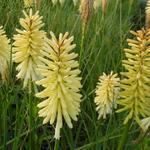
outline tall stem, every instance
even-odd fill
[[[123,150],[128,137],[128,133],[131,122],[130,120],[125,127],[125,129],[124,130],[119,144],[117,150]]]
[[[33,120],[32,115],[33,117],[32,110],[32,106],[33,108],[32,103],[32,94],[31,96],[32,92],[31,82],[29,82],[29,87],[28,85],[29,90],[28,88],[29,92],[28,90],[29,104],[29,132],[30,130],[29,139],[30,149],[32,149],[34,145],[33,140],[34,142],[33,137],[33,133],[32,128],[34,125],[33,124]]]
[[[3,103],[4,109],[3,114],[4,118],[3,125],[3,129],[4,135],[3,133],[4,137],[3,143],[4,145],[4,149],[6,149],[7,135],[7,109],[6,102]]]
[[[82,25],[82,31],[81,44],[80,55],[79,64],[81,64],[81,61],[84,49],[84,45],[85,33],[86,24],[84,22]]]
[[[59,150],[59,140],[55,139],[55,143],[54,150]]]
[[[130,0],[129,3],[128,16],[130,14],[134,0]]]

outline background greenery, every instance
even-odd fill
[[[97,120],[97,114],[95,110],[95,105],[93,101],[95,94],[95,89],[98,78],[103,72],[109,73],[112,69],[114,72],[118,72],[122,71],[121,60],[124,57],[123,52],[123,48],[127,46],[126,39],[130,37],[129,30],[132,29],[140,29],[144,24],[144,8],[138,0],[108,0],[108,4],[106,16],[103,19],[102,15],[101,8],[96,12],[93,11],[86,31],[84,43],[84,51],[81,59],[82,81],[83,87],[82,91],[83,97],[83,101],[81,105],[81,111],[78,122],[74,122],[74,127],[71,131],[65,124],[61,132],[61,140],[59,144],[61,150],[116,150],[116,147],[120,139],[124,127],[122,124],[124,114],[116,114],[114,113],[105,120]],[[22,149],[31,150],[48,149],[53,150],[54,144],[54,127],[49,125],[42,125],[42,119],[38,118],[37,111],[38,111],[36,106],[39,101],[38,99],[34,97],[34,93],[31,94],[32,104],[29,101],[27,89],[22,89],[22,82],[16,79],[15,63],[10,68],[10,77],[8,81],[4,83],[1,80],[0,87],[0,149],[11,149],[15,150]],[[59,5],[53,6],[50,0],[42,0],[40,7],[40,13],[43,17],[45,24],[44,30],[49,34],[51,30],[57,35],[61,32],[63,33],[67,31],[76,38],[73,42],[77,44],[75,51],[80,54],[81,36],[81,21],[78,6],[74,7],[71,0],[67,0],[63,8]],[[11,42],[13,42],[12,37],[16,33],[15,28],[20,27],[19,22],[19,18],[22,17],[23,3],[21,0],[0,0],[0,24],[4,26],[6,32],[8,37],[11,38]],[[147,135],[142,142],[136,143],[135,141],[139,135],[140,131],[137,125],[133,123],[133,126],[130,130],[128,140],[126,144],[126,150],[140,149],[149,150],[150,148],[150,141]],[[29,116],[30,109],[30,105],[32,105],[32,115]],[[32,120],[32,124],[28,123]]]

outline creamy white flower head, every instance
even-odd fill
[[[41,92],[36,94],[36,96],[40,98],[45,98],[42,102],[38,104],[39,109],[40,107],[39,116],[44,118],[43,124],[50,122],[52,125],[55,121],[56,123],[55,134],[55,138],[58,139],[60,138],[60,129],[62,128],[63,124],[63,118],[68,125],[70,129],[71,128],[73,127],[71,120],[77,121],[77,115],[79,114],[80,110],[80,105],[81,99],[80,88],[82,87],[80,81],[81,81],[81,77],[79,77],[80,72],[79,68],[79,64],[78,61],[74,60],[78,55],[71,51],[75,48],[76,44],[72,44],[74,38],[72,37],[68,38],[68,33],[65,33],[63,36],[60,32],[58,40],[55,36],[53,32],[50,32],[52,39],[48,40],[48,44],[45,48],[45,53],[44,51],[45,58],[41,57],[41,59],[45,65],[41,65],[39,66],[39,70],[45,78],[41,80],[36,82],[38,85],[42,85],[45,89]]]
[[[10,50],[9,41],[6,36],[2,26],[0,28],[0,73],[2,80],[5,80],[7,77],[8,66],[8,62],[10,57]]]
[[[141,120],[141,125],[142,129],[146,132],[150,126],[150,117],[146,117],[148,118],[145,118]]]
[[[42,54],[42,50],[44,46],[46,35],[46,34],[44,31],[40,30],[43,25],[44,25],[42,22],[42,17],[39,16],[38,11],[33,15],[32,13],[32,9],[30,9],[29,15],[24,11],[23,11],[25,18],[21,18],[20,21],[20,23],[24,30],[16,29],[18,33],[19,34],[15,35],[14,36],[15,43],[14,41],[13,45],[14,46],[12,51],[13,53],[13,61],[17,63],[18,63],[17,70],[18,72],[17,77],[24,80],[24,87],[26,87],[29,81],[33,81],[37,80],[42,77],[41,76],[40,73],[37,69],[37,65],[39,65],[42,63],[40,59],[39,58]]]
[[[99,82],[97,86],[96,93],[95,101],[97,108],[96,106],[96,110],[97,110],[99,114],[98,118],[99,120],[102,116],[103,118],[104,119],[105,119],[107,114],[111,114],[112,113],[112,109],[117,107],[116,100],[118,98],[119,90],[119,83],[120,79],[118,77],[117,79],[117,74],[113,74],[113,72],[112,72],[108,75],[107,76],[104,72],[103,75],[99,77]]]
[[[24,0],[24,5],[27,9],[28,8],[32,6],[34,1],[32,0]]]

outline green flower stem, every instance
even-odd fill
[[[133,4],[134,0],[130,0],[129,2],[129,6],[128,13],[130,15],[132,7],[133,7]]]
[[[55,143],[54,150],[59,150],[59,140],[55,139]]]
[[[81,64],[82,57],[84,50],[84,46],[85,32],[86,24],[84,22],[82,25],[82,31],[81,44],[80,55],[79,64]]]
[[[4,149],[6,149],[7,135],[7,116],[6,118],[7,114],[7,109],[6,102],[3,103],[4,108],[3,106],[4,110],[3,111],[3,116],[6,116],[4,117],[3,126],[3,132],[1,132],[5,134],[3,134],[4,136],[3,142],[4,146]]]
[[[131,122],[130,120],[126,125],[124,130],[119,144],[117,150],[123,150],[128,137],[128,133]]]
[[[34,140],[33,137],[34,139],[33,134],[32,127],[34,126],[33,123],[33,117],[32,119],[33,115],[32,110],[33,112],[32,108],[33,110],[32,101],[32,85],[30,81],[29,83],[29,88],[28,86],[29,90],[28,88],[29,92],[28,90],[29,94],[28,92],[29,100],[29,128],[30,132],[29,137],[29,142],[30,148],[31,150],[34,146]]]

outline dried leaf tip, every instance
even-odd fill
[[[81,18],[84,24],[87,24],[89,20],[91,13],[93,5],[93,0],[81,0],[80,7],[79,9],[81,14]]]
[[[106,13],[107,4],[107,0],[102,0],[102,12],[104,16]]]

